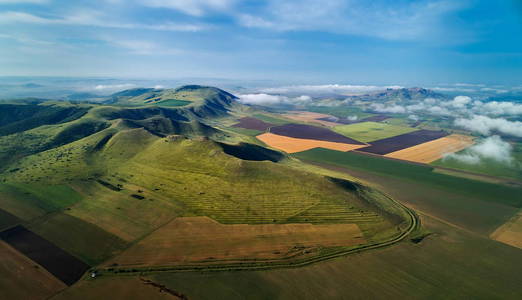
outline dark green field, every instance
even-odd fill
[[[488,234],[515,214],[522,205],[521,188],[488,183],[446,175],[434,173],[430,167],[351,152],[347,153],[324,149],[314,149],[293,155],[304,160],[343,168],[353,176],[375,184],[395,198],[408,203],[416,208],[436,215],[455,224],[482,234]]]
[[[166,99],[168,100],[163,100],[159,102],[156,102],[155,105],[161,106],[174,107],[178,107],[185,106],[193,102],[189,101],[173,99]]]

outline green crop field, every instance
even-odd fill
[[[428,211],[433,211],[454,223],[482,234],[488,234],[506,221],[517,212],[522,205],[522,199],[520,195],[522,188],[482,182],[432,172],[433,168],[352,152],[345,153],[326,149],[314,149],[292,155],[298,158],[309,161],[345,168],[351,175],[373,183],[396,198],[411,203],[414,207]]]
[[[159,102],[154,103],[159,106],[176,107],[186,106],[187,105],[193,103],[190,101],[181,100],[173,99],[166,99],[168,100],[163,100]]]
[[[363,122],[347,125],[337,126],[332,129],[337,132],[346,136],[362,142],[369,142],[399,135],[411,132],[418,130],[414,128],[392,125],[375,122]]]
[[[359,108],[353,107],[340,107],[336,106],[332,107],[326,106],[307,106],[305,110],[307,111],[320,113],[333,115],[333,116],[341,118],[347,118],[351,116],[355,116],[359,119],[367,118],[376,115],[374,114],[368,113]]]
[[[123,249],[127,246],[126,242],[94,225],[83,221],[75,217],[62,213],[57,213],[49,215],[30,224],[29,229],[60,247],[91,265],[95,265],[115,255],[118,251]]]

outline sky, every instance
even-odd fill
[[[287,83],[318,84],[396,84],[405,86],[439,84],[489,84],[522,85],[522,0],[480,1],[476,0],[376,1],[350,0],[114,0],[0,0],[0,76],[87,76],[130,78],[216,78],[250,80],[269,80]]]

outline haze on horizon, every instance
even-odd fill
[[[146,78],[210,77],[217,78],[271,80],[306,83],[400,84],[409,86],[438,83],[477,83],[519,85],[522,71],[522,7],[519,1],[437,0],[415,1],[377,1],[307,0],[303,1],[171,0],[97,0],[93,1],[35,0],[0,0],[0,76],[96,76]]]

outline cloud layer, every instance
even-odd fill
[[[489,159],[503,164],[510,165],[513,163],[514,159],[512,155],[512,147],[509,143],[504,141],[498,136],[494,135],[483,140],[479,143],[475,145],[470,147],[463,153],[459,154],[455,153],[451,154],[445,156],[444,159],[454,159],[461,162],[469,164],[477,164],[481,163],[483,159]]]

